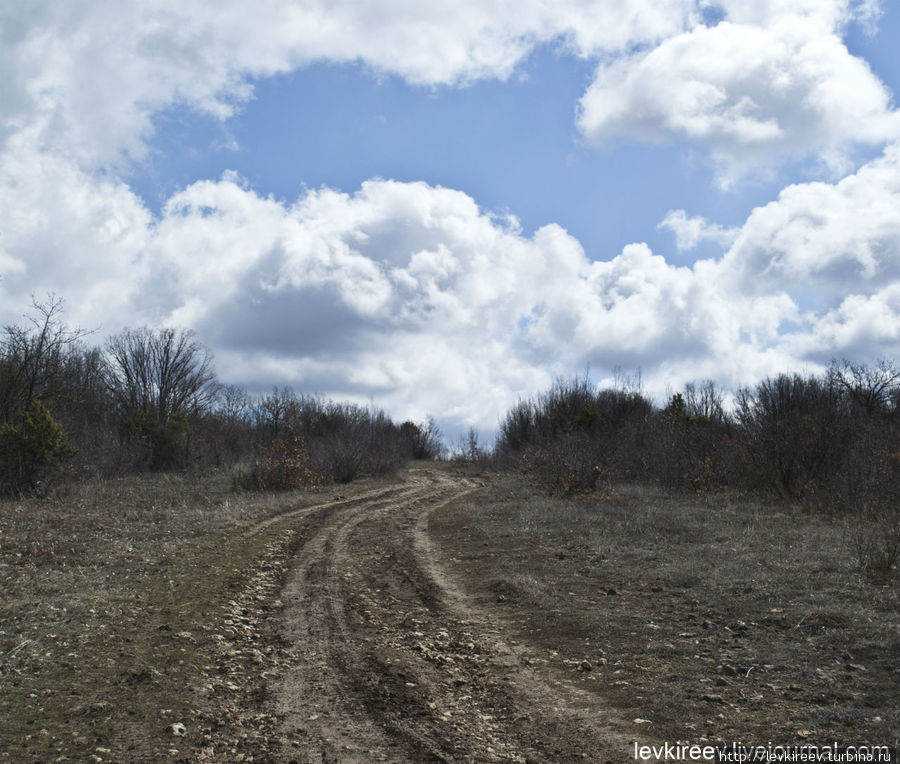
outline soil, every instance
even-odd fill
[[[282,595],[285,652],[278,679],[270,685],[279,724],[279,750],[273,752],[278,760],[304,762],[439,761],[605,761],[605,751],[626,751],[628,742],[601,705],[585,703],[577,688],[552,684],[490,612],[476,605],[447,570],[438,564],[427,529],[430,514],[480,488],[480,481],[433,470],[417,470],[401,485],[333,508],[300,549]]]
[[[840,526],[719,498],[653,495],[642,490],[570,500],[542,498],[517,479],[454,474],[445,470],[418,469],[400,486],[333,508],[299,550],[282,594],[281,632],[286,648],[278,680],[268,685],[278,726],[274,759],[299,762],[438,761],[568,761],[617,762],[634,760],[634,744],[793,745],[896,745],[899,635],[896,588],[865,583],[854,571]]]
[[[6,524],[4,582],[12,596],[4,605],[0,671],[8,733],[0,732],[0,759],[13,761],[502,762],[634,762],[634,745],[669,743],[897,744],[899,726],[900,626],[896,580],[877,584],[862,580],[846,547],[847,531],[835,523],[714,496],[668,496],[637,488],[568,499],[546,497],[516,477],[421,463],[397,479],[269,499],[241,499],[195,487],[196,496],[163,511],[148,492],[135,489],[128,502],[148,501],[151,507],[107,526],[90,548],[55,546],[38,559],[37,538],[87,538],[66,517],[86,523],[93,514],[69,515],[41,506],[15,507]],[[120,498],[110,497],[98,517],[117,517]],[[73,559],[84,584],[76,594],[68,581]],[[92,641],[85,624],[108,635],[106,642]]]

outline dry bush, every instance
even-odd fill
[[[319,438],[313,444],[311,459],[319,474],[324,476],[332,482],[341,484],[350,483],[362,473],[366,466],[369,456],[366,452],[366,446],[362,440],[347,433],[338,433],[327,437]]]
[[[893,505],[874,508],[855,514],[849,522],[849,531],[859,568],[868,580],[875,583],[884,583],[895,577],[900,563],[900,507]]]
[[[521,470],[538,484],[552,493],[567,495],[593,490],[603,474],[593,442],[583,433],[569,433],[540,446],[536,446],[525,449],[520,460]]]
[[[764,380],[752,389],[738,390],[736,416],[741,436],[751,461],[747,466],[747,477],[751,486],[764,489],[789,500],[801,499],[814,486],[831,477],[841,468],[853,423],[843,403],[840,393],[827,379],[811,376],[781,374]]]
[[[429,418],[425,423],[418,423],[408,420],[402,423],[399,429],[406,449],[411,458],[419,460],[433,460],[439,458],[443,450],[442,438],[440,430],[434,420]]]
[[[321,485],[324,481],[322,474],[310,466],[310,460],[304,439],[300,435],[289,434],[272,442],[263,455],[250,469],[235,477],[235,486],[243,489],[270,491],[280,491],[312,488]]]
[[[652,404],[635,388],[626,386],[597,390],[586,377],[569,380],[558,380],[553,387],[533,400],[519,402],[507,415],[501,426],[495,450],[496,458],[514,463],[537,483],[552,493],[569,494],[592,490],[600,481],[607,482],[613,478],[628,480],[644,478],[646,470],[646,460]]]
[[[634,385],[596,390],[587,378],[558,381],[549,391],[514,405],[501,423],[495,451],[497,463],[513,464],[552,492],[565,494],[591,490],[598,481],[647,483],[704,493],[730,489],[791,503],[802,503],[814,511],[837,515],[861,512],[872,502],[882,505],[900,502],[900,460],[892,461],[900,428],[900,368],[883,360],[877,366],[835,365],[826,375],[781,374],[737,391],[733,415],[725,413],[722,394],[711,381],[687,384],[683,392],[672,395],[665,409],[655,409]]]
[[[439,437],[436,428],[424,428],[409,423],[398,427],[383,411],[367,409],[351,403],[339,403],[316,396],[298,396],[289,389],[281,389],[259,399],[254,408],[255,432],[265,443],[289,433],[304,437],[309,454],[311,467],[328,482],[347,483],[363,475],[373,476],[391,474],[415,453],[408,437],[413,429],[425,438],[425,446]]]

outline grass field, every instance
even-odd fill
[[[283,569],[291,552],[291,535],[276,518],[287,511],[328,498],[334,491],[277,495],[233,494],[228,475],[193,477],[164,475],[72,485],[48,499],[0,502],[0,717],[0,759],[11,761],[89,761],[158,758],[202,757],[203,745],[233,735],[254,736],[253,695],[261,691],[272,641],[266,631],[266,615],[277,598]],[[273,516],[277,520],[256,534],[247,531]],[[234,758],[240,757],[241,739],[234,739]]]
[[[562,499],[541,495],[514,476],[492,480],[474,503],[452,506],[434,516],[431,529],[449,564],[525,641],[536,646],[548,668],[569,679],[577,676],[585,689],[612,703],[642,734],[663,741],[742,741],[749,744],[821,742],[896,744],[900,735],[900,617],[897,583],[873,583],[862,575],[854,546],[855,524],[719,496],[670,496],[654,489],[620,486],[609,493]]]
[[[475,600],[526,647],[523,656],[552,681],[578,683],[588,698],[607,705],[643,739],[694,742],[896,744],[900,733],[900,617],[896,576],[876,583],[862,575],[855,550],[853,524],[718,495],[684,496],[634,486],[565,499],[543,495],[514,475],[483,475],[484,489],[433,512],[428,529],[439,564],[460,578]],[[301,543],[328,514],[296,511],[387,482],[271,496],[233,492],[227,474],[202,477],[158,476],[73,484],[44,499],[0,502],[0,761],[250,760],[274,731],[268,689],[279,659],[281,588]]]

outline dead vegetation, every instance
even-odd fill
[[[497,478],[472,504],[449,507],[435,515],[430,528],[446,563],[521,640],[534,647],[536,659],[564,681],[577,681],[601,703],[612,703],[623,719],[634,720],[635,734],[669,741],[820,742],[896,744],[900,731],[896,692],[900,675],[900,625],[896,585],[872,582],[859,568],[853,528],[841,520],[711,494],[693,497],[634,487],[566,499],[539,495],[515,477]]]
[[[157,475],[73,484],[48,497],[0,503],[0,715],[0,761],[256,761],[333,749],[334,740],[361,752],[378,749],[388,761],[440,754],[562,760],[591,751],[598,739],[611,751],[625,739],[666,741],[821,742],[895,744],[900,727],[896,698],[900,651],[896,579],[876,580],[859,568],[857,528],[842,518],[733,499],[726,494],[670,495],[663,490],[621,485],[568,498],[539,495],[516,475],[490,475],[479,465],[477,482],[487,484],[470,498],[440,506],[473,485],[473,479],[431,467],[420,477],[297,493],[232,493],[228,474],[199,477]]]
[[[264,722],[255,717],[268,659],[277,646],[265,629],[296,538],[279,518],[285,512],[328,499],[330,492],[273,495],[232,493],[228,474],[199,478],[169,474],[73,484],[47,498],[0,502],[0,715],[4,721],[0,735],[0,761],[124,761],[156,758],[193,760],[217,749],[220,760],[237,760],[252,745]],[[266,519],[275,520],[257,533],[247,532]]]

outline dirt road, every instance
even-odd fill
[[[436,509],[478,490],[479,481],[435,470],[412,470],[400,484],[303,511],[305,516],[319,519],[308,527],[281,592],[281,627],[284,649],[280,669],[267,687],[278,722],[279,760],[302,762],[442,761],[514,761],[619,760],[628,750],[630,743],[613,732],[594,702],[585,704],[577,689],[543,675],[541,662],[530,657],[531,650],[508,637],[503,625],[476,604],[455,582],[449,567],[441,564],[428,533],[428,518]]]

